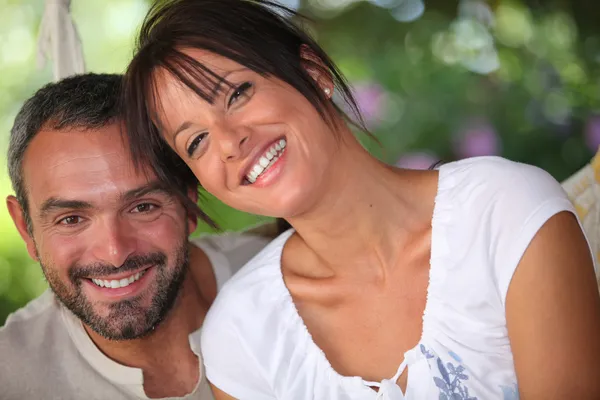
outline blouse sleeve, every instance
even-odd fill
[[[490,247],[492,263],[499,293],[503,305],[505,305],[506,295],[513,275],[522,257],[535,235],[550,218],[563,211],[571,212],[576,216],[575,211],[565,192],[557,181],[546,172],[539,168],[524,164],[516,163],[507,163],[498,171],[491,171],[487,178],[494,181],[493,185],[496,192],[496,201],[492,201],[490,217],[491,226],[490,235]]]
[[[228,314],[222,302],[228,297],[226,293],[222,293],[209,312],[202,328],[201,347],[207,378],[211,383],[222,391],[239,400],[271,400],[276,399],[260,365],[254,358],[249,348],[244,341],[244,332],[236,325],[234,316]]]

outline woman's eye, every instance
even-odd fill
[[[230,97],[228,102],[228,106],[230,106],[238,100],[241,96],[245,95],[247,91],[251,88],[252,88],[252,84],[249,82],[244,82],[244,83],[237,87],[234,91]]]
[[[153,204],[147,203],[143,203],[134,207],[134,208],[132,211],[132,212],[137,213],[144,213],[152,211],[157,207]]]
[[[81,217],[77,216],[69,216],[64,218],[59,221],[59,224],[64,225],[75,225],[81,222]]]
[[[191,142],[189,144],[187,148],[187,155],[191,157],[195,152],[199,146],[206,135],[206,133],[202,133],[200,134],[195,136]]]

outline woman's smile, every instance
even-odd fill
[[[284,155],[286,149],[287,143],[286,139],[283,137],[270,142],[265,150],[258,154],[254,159],[250,161],[249,166],[245,167],[242,180],[242,184],[247,185],[252,185],[256,184],[260,186],[264,186],[265,180],[272,181],[271,175],[270,171]]]

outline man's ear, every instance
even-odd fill
[[[300,54],[302,65],[307,73],[309,74],[320,88],[326,95],[326,97],[331,97],[334,87],[334,83],[331,74],[329,70],[321,58],[307,45],[303,44],[300,48]]]
[[[9,213],[19,233],[26,245],[30,257],[36,261],[39,261],[34,241],[32,236],[28,229],[24,211],[21,205],[18,201],[16,197],[11,195],[6,198],[6,202]]]
[[[188,213],[187,217],[188,221],[188,225],[189,233],[193,233],[196,229],[198,224],[197,220],[198,216],[193,213],[189,212]],[[199,203],[198,202],[198,193],[197,189],[189,188],[187,192],[187,193],[188,198],[195,204]]]

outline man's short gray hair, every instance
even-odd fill
[[[38,90],[31,98],[26,101],[16,116],[10,135],[8,154],[8,171],[16,197],[22,208],[28,230],[32,233],[32,224],[28,202],[26,185],[23,178],[23,158],[29,144],[42,128],[57,130],[77,128],[87,130],[99,129],[118,120],[120,116],[120,95],[122,80],[122,75],[114,74],[100,74],[88,73],[70,77],[55,83],[51,83]],[[197,187],[198,182],[193,174],[179,162],[176,168],[172,168],[174,186],[183,191],[191,187]],[[173,163],[174,157],[168,158],[165,154],[166,161],[172,160],[170,166],[174,167]]]

